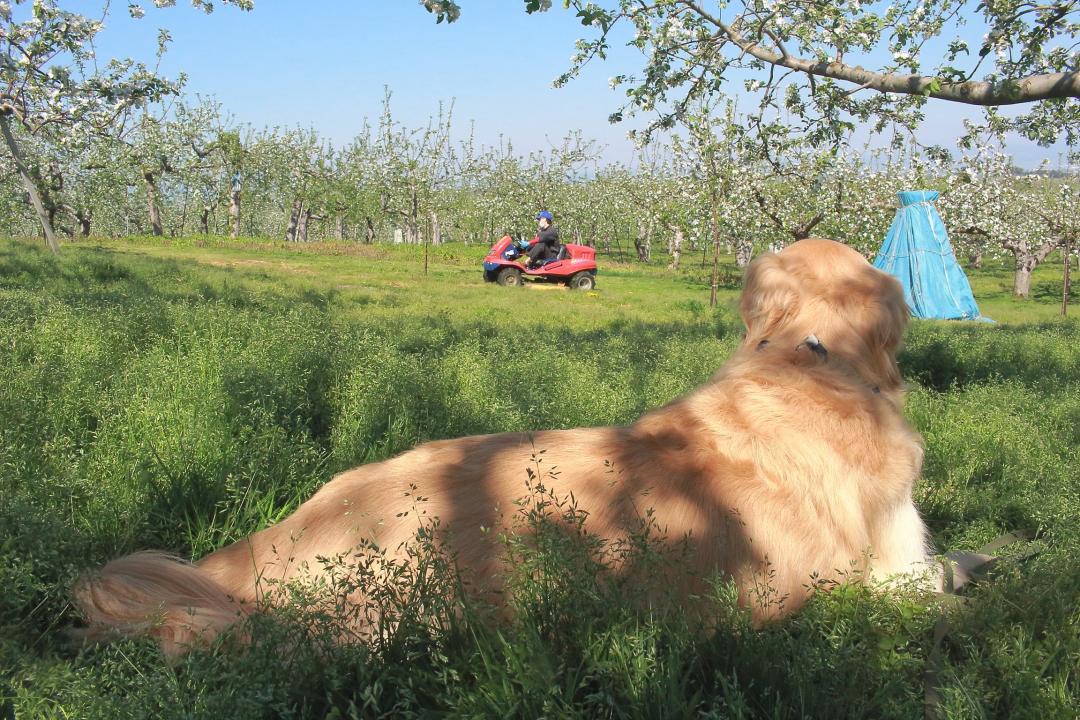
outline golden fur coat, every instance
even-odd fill
[[[690,537],[694,571],[705,577],[718,571],[733,578],[757,622],[799,608],[811,591],[811,578],[836,579],[854,567],[874,579],[924,571],[928,555],[927,534],[911,498],[924,455],[919,437],[902,416],[902,385],[895,359],[909,315],[897,280],[871,267],[859,253],[832,240],[808,239],[754,260],[747,272],[739,309],[746,326],[745,342],[707,384],[626,426],[487,435],[426,443],[395,458],[358,467],[336,476],[286,519],[188,565],[158,553],[138,553],[114,561],[79,582],[74,595],[92,627],[151,633],[172,653],[200,637],[212,637],[253,607],[259,579],[288,579],[303,568],[318,572],[318,557],[334,556],[369,540],[393,554],[418,529],[415,513],[404,514],[421,494],[428,517],[436,516],[462,571],[496,586],[500,572],[499,529],[506,529],[534,451],[543,450],[544,466],[559,468],[554,491],[572,494],[589,516],[587,530],[604,537],[624,536],[640,525],[640,508],[652,507],[658,527],[670,538]],[[783,606],[754,604],[751,589],[767,575]]]

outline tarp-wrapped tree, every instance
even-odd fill
[[[903,286],[907,303],[914,317],[930,319],[982,319],[966,276],[957,262],[942,220],[933,203],[940,195],[935,191],[906,191],[898,193],[900,205],[883,244],[873,264],[898,278]]]

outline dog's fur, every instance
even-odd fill
[[[627,426],[490,435],[427,443],[394,459],[359,467],[337,476],[285,520],[189,565],[157,553],[140,553],[116,560],[78,584],[74,595],[92,626],[154,634],[168,652],[179,651],[198,636],[212,637],[254,606],[258,578],[291,578],[303,567],[318,573],[318,559],[346,552],[365,539],[393,552],[412,537],[418,523],[410,508],[416,495],[426,496],[425,512],[441,519],[444,537],[464,571],[495,584],[500,574],[498,536],[524,491],[524,473],[535,450],[543,449],[545,467],[559,467],[555,491],[574,494],[580,507],[589,512],[588,530],[605,537],[623,536],[641,522],[638,508],[652,506],[658,526],[672,538],[691,537],[693,569],[705,577],[717,570],[732,577],[758,622],[798,608],[810,592],[811,578],[836,579],[854,567],[873,579],[925,570],[928,536],[910,495],[924,456],[919,437],[901,415],[902,385],[895,358],[909,316],[898,281],[870,266],[858,252],[830,240],[808,239],[754,260],[747,273],[740,306],[747,333],[743,344],[708,384]],[[754,604],[750,592],[768,574],[775,595],[788,598],[782,606]],[[605,460],[620,472],[613,483]]]

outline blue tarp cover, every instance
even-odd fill
[[[900,207],[873,265],[897,277],[903,286],[906,301],[914,317],[933,319],[982,319],[966,276],[956,260],[941,217],[932,203],[940,195],[935,191],[906,191],[898,193]]]

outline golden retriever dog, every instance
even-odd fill
[[[705,578],[719,572],[732,579],[757,623],[797,609],[813,591],[814,579],[843,581],[850,572],[874,580],[925,572],[929,556],[927,532],[911,497],[924,455],[919,436],[902,417],[903,387],[895,358],[909,316],[899,282],[870,265],[860,253],[832,240],[808,239],[756,259],[747,271],[739,308],[747,331],[742,345],[707,384],[626,426],[485,435],[426,443],[395,458],[358,467],[336,476],[286,519],[190,564],[159,553],[139,553],[115,560],[76,584],[75,598],[92,627],[153,635],[170,654],[197,640],[215,636],[257,605],[260,582],[320,572],[319,559],[345,553],[363,543],[373,543],[393,556],[418,530],[414,498],[424,496],[427,516],[440,518],[440,536],[463,571],[495,588],[503,568],[499,531],[509,531],[514,501],[525,495],[524,476],[534,452],[542,449],[545,467],[558,467],[553,491],[573,495],[589,516],[586,530],[605,538],[623,537],[641,523],[640,509],[651,506],[657,526],[670,538],[690,538],[692,571]],[[754,590],[765,576],[782,604],[755,604]]]

